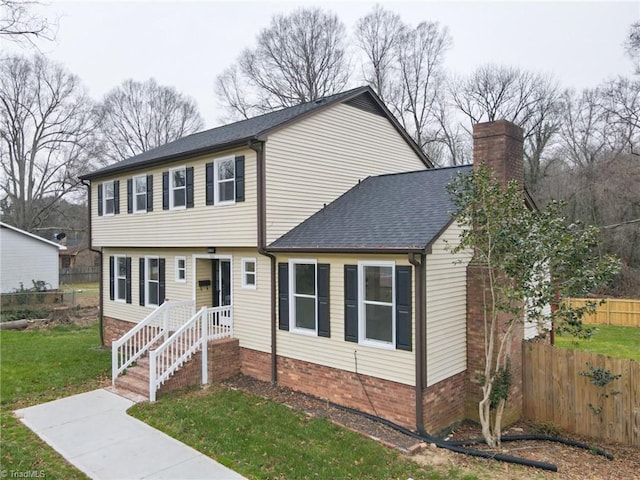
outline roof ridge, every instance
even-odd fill
[[[394,176],[422,173],[431,172],[463,168],[472,166],[472,164],[462,164],[464,165],[459,165],[440,167],[428,168],[403,172],[395,172],[373,176],[372,178],[376,178]]]

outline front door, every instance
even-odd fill
[[[227,259],[212,259],[213,295],[212,303],[214,307],[231,305],[231,261]]]

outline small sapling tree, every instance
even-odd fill
[[[481,380],[482,395],[479,404],[479,415],[483,435],[488,445],[495,448],[500,445],[502,417],[507,403],[511,384],[510,351],[517,325],[527,321],[537,323],[539,331],[555,323],[560,326],[571,325],[575,334],[582,329],[581,317],[590,307],[577,309],[568,306],[552,311],[549,307],[557,298],[584,295],[610,280],[619,268],[616,259],[598,256],[597,229],[576,224],[568,224],[561,214],[561,204],[551,202],[543,212],[527,206],[523,186],[516,181],[510,181],[505,188],[494,176],[489,166],[481,165],[470,174],[457,177],[448,188],[457,208],[454,218],[463,228],[458,245],[450,249],[455,253],[465,250],[473,251],[472,262],[480,273],[479,281],[483,284],[484,369]]]

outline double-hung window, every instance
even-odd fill
[[[175,281],[181,283],[186,283],[186,257],[175,257]]]
[[[379,263],[374,264],[359,263],[359,287],[361,303],[360,308],[361,316],[360,341],[364,343],[371,342],[376,344],[393,346],[395,337],[395,315],[394,302],[395,294],[394,263]]]
[[[256,289],[256,258],[242,258],[242,288]]]
[[[292,321],[292,330],[304,333],[317,333],[317,287],[316,264],[315,260],[290,260],[289,265],[290,273],[289,278],[290,284],[289,286],[290,298],[289,304],[290,308],[290,317]]]
[[[186,208],[187,194],[187,190],[186,167],[181,167],[170,170],[169,175],[170,183],[169,187],[170,193],[170,209],[179,209]]]
[[[145,291],[146,289],[146,305],[151,306],[156,306],[160,305],[160,282],[159,259],[158,257],[146,257],[146,270],[145,274],[146,284]]]
[[[110,181],[102,184],[103,196],[103,209],[104,215],[114,215],[115,211],[115,186],[114,181]]]
[[[215,160],[214,167],[214,175],[215,203],[219,205],[222,204],[230,204],[235,203],[236,198],[235,185],[235,178],[236,174],[235,169],[235,157],[224,157]]]
[[[133,193],[134,197],[133,204],[134,213],[142,213],[147,211],[147,178],[146,174],[141,176],[137,176],[133,178]]]
[[[126,257],[122,256],[115,256],[115,271],[114,294],[115,300],[120,301],[126,301],[127,272],[126,263]]]

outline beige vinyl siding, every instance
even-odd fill
[[[139,258],[146,256],[157,256],[165,259],[166,297],[171,300],[191,300],[195,296],[197,309],[212,305],[213,285],[201,289],[198,285],[198,280],[212,280],[211,260],[215,257],[207,253],[205,248],[195,249],[104,249],[103,263],[104,297],[104,310],[106,316],[138,323],[155,309],[139,305]],[[239,339],[241,346],[265,352],[270,352],[270,260],[266,257],[259,255],[256,249],[238,249],[218,248],[215,256],[232,259],[231,273],[232,279],[232,298],[234,322],[234,336]],[[132,304],[109,300],[109,258],[112,254],[132,257]],[[257,263],[257,289],[241,289],[241,258],[255,258]],[[185,283],[175,282],[175,256],[186,257],[187,270]]]
[[[460,229],[458,225],[452,223],[432,245],[432,253],[427,255],[426,264],[427,325],[426,329],[427,387],[434,384],[466,369],[466,267],[471,257],[468,253],[461,253],[455,256],[447,249],[457,244]]]
[[[340,104],[293,124],[269,136],[266,146],[267,243],[272,242],[333,200],[354,186],[359,181],[369,176],[426,169],[424,164],[386,118],[347,105]]]
[[[256,209],[256,155],[253,150],[245,149],[209,155],[146,169],[141,169],[114,176],[95,179],[91,181],[92,209],[91,214],[93,247],[193,247],[226,245],[231,246],[255,246],[257,218]],[[214,159],[231,155],[245,155],[245,201],[230,205],[206,205],[206,164]],[[179,166],[194,167],[194,207],[181,210],[162,210],[162,173]],[[153,175],[153,212],[127,214],[127,179],[138,175]],[[120,180],[120,213],[112,216],[98,216],[98,184],[112,180]]]
[[[415,364],[413,351],[394,350],[373,347],[345,341],[344,336],[344,265],[355,265],[360,261],[395,261],[396,266],[409,265],[406,256],[372,255],[367,256],[355,255],[305,255],[278,256],[277,263],[288,262],[290,258],[300,259],[305,258],[317,260],[317,264],[330,263],[330,338],[306,335],[289,331],[277,330],[277,350],[279,355],[352,372],[356,371],[355,359],[357,355],[357,372],[362,374],[410,385],[415,385]],[[412,330],[412,346],[415,350],[415,332]],[[415,287],[415,279],[412,277],[412,286]],[[415,323],[412,318],[412,329]],[[414,301],[412,291],[412,306]]]

